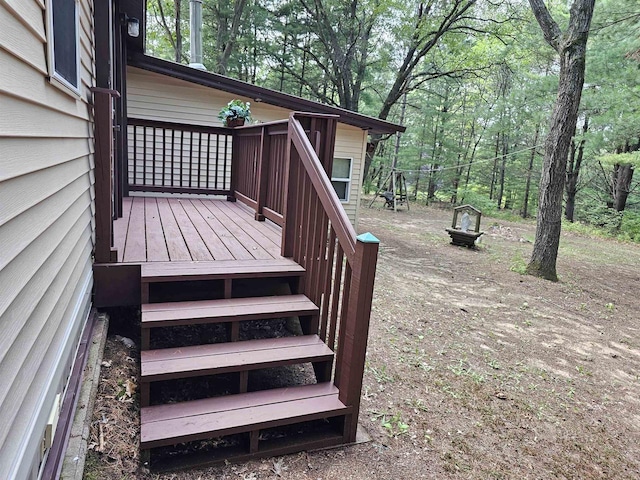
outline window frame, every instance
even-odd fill
[[[77,86],[75,86],[60,73],[56,70],[54,34],[53,2],[56,0],[46,0],[46,28],[47,50],[47,66],[49,74],[48,79],[51,84],[76,97],[80,97],[81,93],[80,89],[81,85],[80,66],[81,62],[80,55],[80,29],[79,8],[80,10],[79,0],[72,0],[74,4],[75,42],[75,73]]]
[[[333,182],[339,182],[347,184],[345,190],[346,196],[345,200],[338,196],[338,199],[343,203],[349,203],[350,199],[350,194],[352,179],[354,161],[353,157],[334,157],[334,166],[336,160],[349,160],[349,172],[348,177],[335,177],[333,174],[333,169],[332,167],[331,180],[333,186]],[[335,185],[334,190],[335,192]]]

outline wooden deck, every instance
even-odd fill
[[[281,258],[281,228],[269,221],[260,222],[255,221],[251,210],[239,202],[233,203],[225,200],[181,198],[127,197],[123,199],[123,216],[114,222],[114,245],[118,252],[118,263],[136,263],[182,261],[255,260]]]

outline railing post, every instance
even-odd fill
[[[264,221],[265,217],[263,213],[263,208],[265,207],[266,203],[268,184],[269,155],[270,153],[270,137],[267,130],[267,127],[263,127],[261,131],[261,138],[257,161],[257,180],[256,208],[255,219],[259,221]]]
[[[229,188],[230,192],[227,196],[227,201],[232,202],[236,202],[235,193],[237,189],[238,176],[239,164],[239,150],[239,141],[237,133],[235,129],[231,129],[232,141],[231,164],[231,171],[230,184]]]
[[[351,267],[352,272],[348,306],[346,318],[342,319],[341,345],[340,364],[336,365],[335,383],[339,389],[339,399],[346,405],[352,407],[352,416],[345,429],[346,442],[355,442],[358,418],[368,336],[370,315],[371,311],[379,241],[375,236],[367,232],[357,237],[355,253]]]
[[[109,263],[117,261],[117,251],[112,249],[113,233],[113,190],[114,186],[113,171],[113,145],[112,96],[119,97],[118,91],[101,88],[93,88],[94,102],[95,151],[94,155],[95,193],[95,239],[94,259],[96,263]]]
[[[283,226],[281,249],[281,256],[288,258],[293,257],[295,241],[297,230],[295,223],[296,213],[296,209],[298,205],[296,182],[300,165],[300,160],[293,145],[292,134],[292,122],[294,114],[290,113],[289,120],[287,142],[285,157],[284,187],[283,196],[284,200],[283,205]]]
[[[310,142],[313,146],[316,153],[327,174],[330,178],[333,165],[333,160],[335,145],[335,139],[337,124],[337,118],[311,118],[309,137]]]

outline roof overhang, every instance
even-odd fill
[[[137,52],[130,52],[127,62],[132,66],[152,72],[223,91],[236,95],[252,98],[257,102],[262,102],[294,111],[302,111],[326,114],[339,115],[339,122],[358,127],[376,134],[391,134],[404,131],[406,127],[372,117],[287,94],[217,74],[192,68],[188,66],[150,56]]]

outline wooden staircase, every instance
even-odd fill
[[[296,293],[305,273],[301,266],[288,259],[243,261],[148,263],[141,266],[142,311],[141,318],[142,338],[140,390],[141,394],[141,449],[150,454],[151,468],[163,469],[206,464],[229,459],[239,460],[259,456],[272,455],[347,443],[352,410],[339,399],[339,390],[331,381],[335,354],[318,335],[319,308],[304,295]],[[189,378],[197,382],[210,375],[234,374],[234,393],[222,395],[216,391],[208,398],[159,405],[154,396],[154,383],[172,381]],[[156,329],[203,325],[226,324],[226,342],[153,349]],[[309,363],[313,366],[317,383],[249,392],[249,373],[268,368]],[[241,321],[268,320],[298,317],[302,335],[240,340],[239,334]],[[222,438],[234,435],[235,444],[168,461],[166,451],[154,459],[154,449],[190,442]],[[183,286],[202,281],[212,282],[211,300],[163,302],[161,293],[168,285]],[[249,291],[240,287],[249,279],[263,288],[253,289],[264,294],[265,287],[280,285],[279,294],[245,296]],[[293,426],[283,433],[271,434],[273,428]],[[320,421],[322,428],[302,426],[311,421]]]

